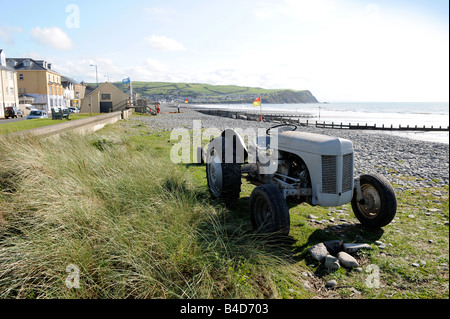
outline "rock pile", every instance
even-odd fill
[[[342,266],[346,268],[351,269],[359,267],[359,263],[351,254],[355,253],[363,249],[372,249],[371,245],[365,244],[343,243],[342,240],[327,241],[329,242],[320,243],[315,245],[309,249],[309,253],[311,254],[312,258],[324,264],[324,267],[330,270],[337,270]]]

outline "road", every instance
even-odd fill
[[[0,118],[0,125],[3,124],[11,123],[16,122],[18,122],[26,120],[26,118],[20,118],[20,117],[16,119],[8,119]]]

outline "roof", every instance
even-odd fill
[[[29,58],[7,58],[7,64],[12,67],[16,70],[21,71],[50,71],[56,74],[60,74],[52,69],[51,68],[51,63],[47,63],[46,61],[40,60],[36,60]],[[25,67],[24,62],[29,60],[30,64],[31,65]],[[11,64],[11,61],[15,63],[13,67]]]
[[[4,66],[0,64],[0,70],[4,70],[16,73],[17,71],[13,68],[9,67],[8,65]]]
[[[69,77],[65,76],[61,76],[61,82],[66,82],[71,83],[77,85],[81,85],[80,83]]]
[[[105,86],[109,86],[108,87],[119,92],[124,96],[129,97],[129,95],[125,93],[113,85],[107,82],[100,84],[95,90],[88,92],[88,89],[85,94],[85,98],[92,95],[97,92],[102,92],[102,90]]]

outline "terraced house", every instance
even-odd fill
[[[84,97],[85,95],[86,87],[84,83],[80,83],[69,77],[63,76],[62,77],[62,84],[64,88],[65,107],[69,108],[70,107],[81,107],[81,101]]]
[[[0,118],[4,117],[5,109],[6,107],[15,106],[19,107],[19,102],[17,80],[17,73],[14,68],[7,65],[6,57],[4,51],[0,49]]]
[[[26,95],[34,98],[33,104],[37,109],[44,110],[50,113],[52,108],[65,108],[64,89],[61,82],[61,75],[52,69],[52,65],[46,61],[42,60],[35,60],[31,58],[8,58],[7,61],[8,66],[15,69],[17,73],[19,95]]]

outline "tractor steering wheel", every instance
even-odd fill
[[[271,130],[276,128],[283,127],[290,127],[293,129],[290,131],[296,131],[298,127],[297,125],[291,124],[281,124],[274,126],[268,129],[266,132],[267,135],[270,135]]]

